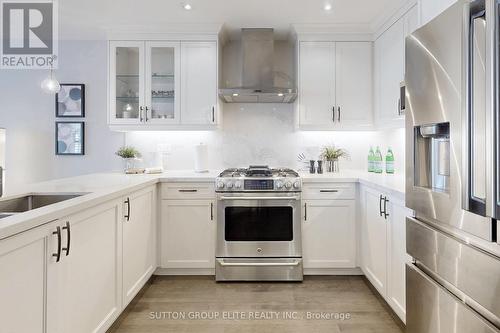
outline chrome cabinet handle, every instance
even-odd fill
[[[66,247],[62,248],[62,250],[66,252],[66,256],[68,256],[70,251],[71,237],[71,235],[70,224],[68,220],[63,228],[62,226],[62,230],[66,230],[67,236],[67,242]]]
[[[307,203],[304,203],[304,221],[307,221]]]
[[[148,111],[149,109],[147,105],[145,108],[145,120],[147,123],[148,119]]]
[[[130,204],[130,198],[127,198],[124,203],[127,204],[127,213],[124,217],[128,220],[126,221],[130,221],[130,213],[131,209]]]
[[[338,122],[342,121],[341,120],[341,108],[339,105],[338,110]]]
[[[379,201],[379,212],[380,216],[383,216],[383,212],[382,207],[383,196],[381,195],[380,194]]]
[[[140,106],[139,109],[139,114],[140,122],[143,122],[143,110],[144,110],[143,106]]]
[[[335,122],[335,106],[333,106],[332,109],[332,120],[334,124]]]
[[[212,123],[215,123],[215,106],[212,106]]]
[[[241,263],[233,262],[229,263],[222,260],[220,260],[219,263],[222,266],[297,266],[301,263],[298,261],[291,262],[289,263],[285,262],[275,263],[270,262],[252,263],[247,263],[239,262]]]
[[[228,201],[235,200],[300,200],[300,197],[254,197],[231,197],[223,196],[218,199],[220,200],[230,200]]]
[[[320,193],[336,193],[340,191],[337,190],[320,190]]]
[[[401,116],[403,114],[401,108],[401,100],[402,99],[398,98],[398,105],[397,103],[398,111],[398,115]]]
[[[198,191],[197,189],[179,189],[178,191],[182,193],[194,193]]]
[[[210,203],[210,218],[212,222],[214,219],[214,210],[213,212],[214,204],[212,203]]]
[[[54,232],[51,234],[56,235],[57,235],[58,244],[57,249],[57,253],[52,254],[52,256],[56,258],[56,262],[58,262],[60,261],[61,253],[61,227],[58,226]]]
[[[387,221],[387,217],[390,215],[387,213],[387,202],[390,201],[386,198],[388,197],[384,197],[384,217]]]

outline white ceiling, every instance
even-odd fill
[[[106,27],[134,25],[135,26],[158,26],[164,24],[193,23],[203,24],[210,23],[224,23],[231,37],[235,36],[238,30],[243,27],[269,27],[274,28],[279,38],[285,38],[289,32],[291,24],[334,24],[365,25],[368,29],[381,19],[391,15],[408,0],[329,0],[333,7],[329,13],[322,8],[327,0],[141,0],[59,0],[60,37],[65,38],[76,38],[94,33]],[[182,8],[182,2],[189,2],[193,8],[190,12]]]

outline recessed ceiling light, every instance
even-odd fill
[[[330,3],[326,3],[324,6],[324,10],[326,11],[330,11],[332,9],[332,5]]]
[[[192,7],[189,3],[186,3],[182,5],[184,9],[189,11],[190,9],[191,11]]]
[[[236,97],[240,95],[238,93],[234,93],[233,92],[232,96]]]
[[[283,97],[285,95],[282,93],[278,93],[279,98],[280,97]]]

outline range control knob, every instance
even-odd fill
[[[278,189],[282,189],[283,185],[283,182],[278,180],[277,182],[276,180],[276,188]]]
[[[241,188],[241,182],[240,181],[236,181],[234,185],[234,188],[239,189]]]
[[[288,190],[289,189],[292,187],[292,183],[289,181],[288,180],[285,184],[285,186]]]
[[[226,186],[228,189],[234,188],[233,187],[233,183],[232,182],[228,182]]]
[[[223,189],[225,185],[222,181],[218,181],[216,185],[217,189]]]
[[[299,189],[300,187],[300,183],[301,182],[298,181],[294,182],[293,186],[295,189]]]

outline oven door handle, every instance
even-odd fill
[[[229,263],[222,260],[218,261],[221,266],[241,266],[248,267],[261,266],[259,267],[265,266],[269,267],[280,266],[297,266],[301,263],[299,261],[289,262],[264,262],[258,263],[238,262],[233,262]]]
[[[223,196],[218,199],[220,200],[300,200],[300,197],[296,196],[290,197],[231,197]]]

